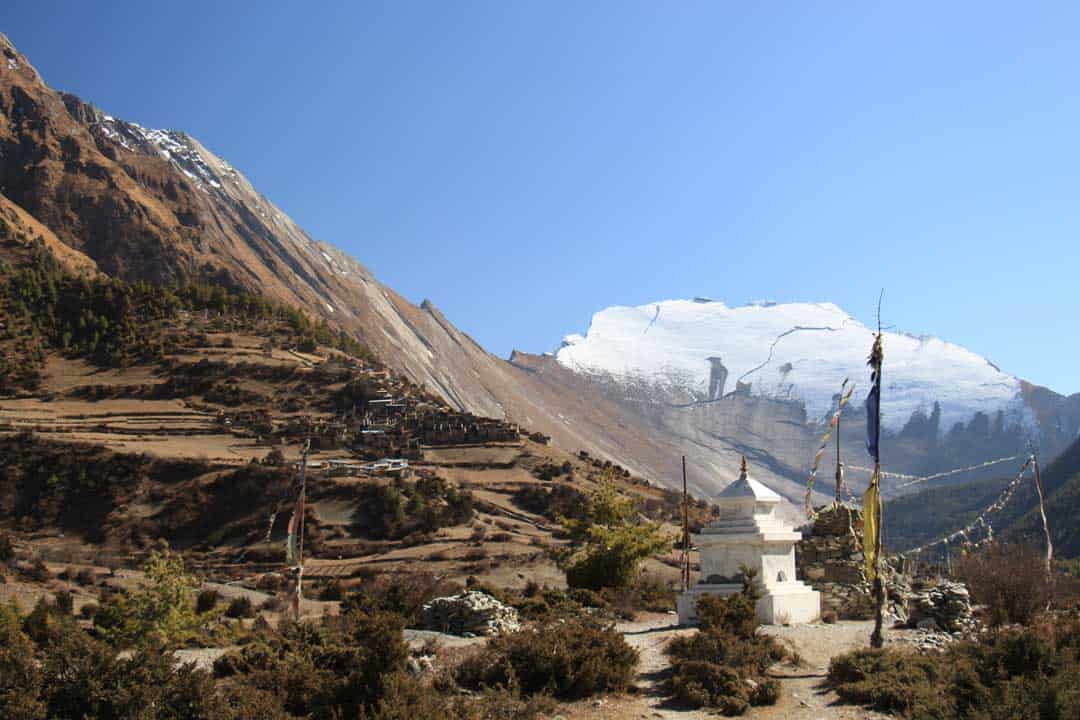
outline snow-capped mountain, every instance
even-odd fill
[[[595,314],[585,335],[567,335],[552,362],[626,411],[618,421],[652,440],[660,439],[678,448],[699,468],[697,481],[702,488],[723,486],[719,477],[743,455],[770,474],[775,488],[796,502],[804,491],[806,475],[845,378],[858,386],[845,412],[839,438],[849,470],[848,485],[855,489],[865,486],[869,478],[851,466],[866,465],[864,399],[869,388],[868,359],[874,332],[833,303],[762,303],[733,307],[703,298],[657,302],[635,307],[610,307]],[[1036,442],[1049,457],[1074,441],[1080,431],[1080,395],[1066,398],[1005,373],[979,354],[937,338],[889,332],[884,335],[883,462],[891,472],[929,474],[1025,452],[1029,442]],[[826,452],[819,475],[824,493],[833,476],[835,456]],[[897,489],[899,484],[886,477],[886,492]],[[970,472],[957,478],[972,480]]]
[[[866,359],[873,341],[873,331],[832,303],[754,304],[731,308],[720,302],[699,299],[664,301],[636,307],[610,307],[594,315],[586,336],[568,335],[557,354],[558,362],[577,372],[605,376],[624,385],[651,393],[654,398],[676,403],[713,401],[735,392],[804,403],[809,421],[819,420],[834,408],[841,383],[846,377],[862,387],[863,395],[869,383]],[[940,404],[941,428],[947,429],[980,413],[993,417],[1002,412],[1005,425],[1034,429],[1034,416],[1023,400],[1021,380],[1007,374],[976,353],[933,337],[886,332],[883,340],[886,356],[882,411],[884,427],[899,432],[916,412],[929,415],[935,402]]]

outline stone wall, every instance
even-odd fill
[[[860,508],[827,506],[817,509],[819,514],[812,526],[804,529],[804,539],[796,544],[796,564],[798,577],[822,594],[822,610],[831,609],[842,619],[869,619],[873,617],[874,605],[864,568],[865,558],[861,550],[862,516]],[[937,578],[911,578],[901,557],[891,557],[884,566],[890,623],[897,621],[929,633],[919,641],[921,646],[940,647],[942,643],[970,635],[976,628],[969,593],[963,584]]]
[[[797,577],[821,592],[822,610],[830,609],[843,619],[863,619],[872,616],[873,604],[864,569],[864,558],[857,535],[861,532],[862,525],[861,512],[856,509],[841,506],[820,509],[820,514],[808,532],[804,529],[804,539],[796,544],[796,561]]]

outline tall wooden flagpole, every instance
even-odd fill
[[[1045,570],[1047,575],[1048,580],[1052,580],[1052,564],[1053,548],[1051,535],[1045,510],[1044,494],[1037,454],[1033,450],[1032,457],[1035,483],[1039,502],[1039,508],[1044,531],[1046,546]]]
[[[871,584],[875,607],[875,623],[870,646],[877,649],[883,646],[884,611],[886,603],[886,589],[883,574],[883,549],[882,544],[883,505],[880,492],[881,469],[880,454],[883,352],[883,340],[880,317],[881,300],[879,296],[878,309],[878,327],[868,364],[871,368],[872,387],[867,399],[867,448],[874,461],[874,471],[869,487],[863,496],[864,552],[866,563],[866,575]]]
[[[836,461],[835,484],[835,505],[840,506],[842,499],[842,490],[844,481],[843,470],[843,466],[841,460],[841,424],[843,405],[843,395],[841,395],[840,407],[838,408],[836,427],[835,431],[836,435]],[[844,392],[842,387],[841,392]]]
[[[681,566],[682,584],[682,589],[684,593],[689,589],[690,583],[690,547],[688,513],[688,499],[686,465],[686,458],[682,455],[683,506],[683,549]]]
[[[310,438],[305,444],[302,455],[300,469],[300,481],[299,496],[296,508],[297,515],[296,522],[296,544],[297,548],[295,574],[295,594],[293,600],[295,620],[299,622],[301,618],[303,568],[304,522],[306,511],[306,474],[307,460],[310,447]]]

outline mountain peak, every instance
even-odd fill
[[[595,314],[586,336],[567,335],[557,355],[561,364],[580,373],[603,376],[677,403],[711,401],[740,390],[760,396],[803,403],[809,420],[816,421],[831,410],[843,379],[865,385],[865,359],[873,341],[873,332],[833,302],[757,303],[732,308],[719,301],[667,300],[634,307],[610,307]],[[1019,381],[965,348],[934,338],[887,332],[885,338],[887,364],[884,422],[897,430],[916,412],[927,411],[934,401],[942,403],[944,427],[969,419],[978,411],[991,415],[1003,410],[1014,425],[1029,423],[1021,401]]]
[[[11,72],[16,72],[28,77],[35,82],[41,82],[41,76],[33,65],[17,49],[5,34],[0,33],[0,73]]]

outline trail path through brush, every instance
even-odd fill
[[[753,720],[848,720],[889,717],[854,706],[836,704],[836,694],[822,687],[830,658],[845,652],[867,646],[873,622],[845,621],[832,624],[814,624],[785,627],[767,626],[762,631],[774,636],[802,657],[802,665],[797,667],[781,662],[768,672],[782,683],[780,698],[775,706],[753,708],[743,717]],[[672,638],[694,633],[697,629],[677,626],[675,617],[670,615],[650,615],[636,621],[619,624],[616,628],[623,633],[626,641],[640,652],[637,684],[640,690],[638,694],[577,704],[566,717],[596,720],[611,718],[668,718],[682,720],[701,720],[718,717],[715,711],[679,709],[670,705],[661,692],[671,666],[663,650]]]

